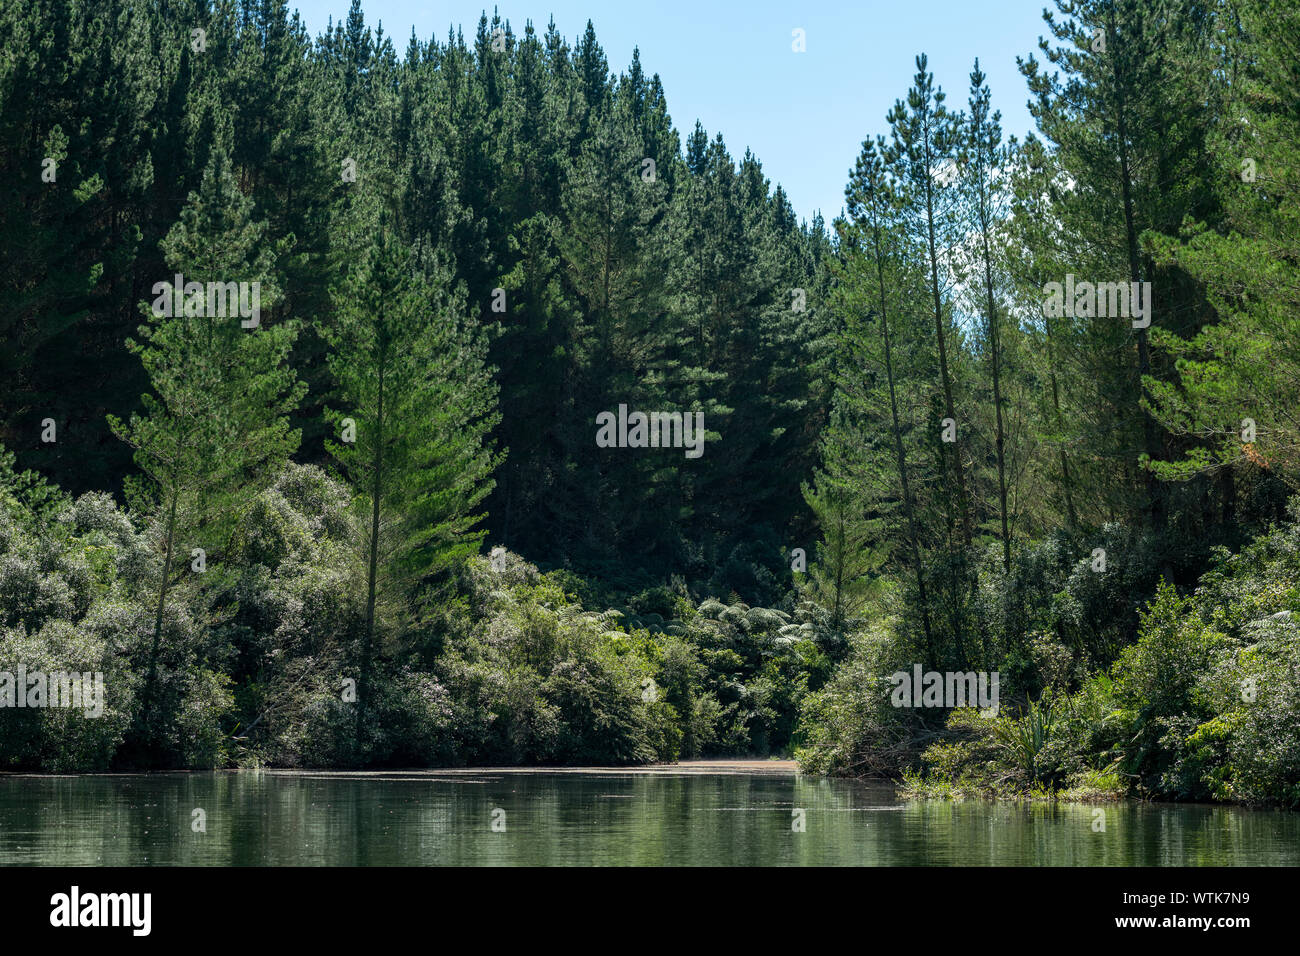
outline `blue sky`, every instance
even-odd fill
[[[1038,38],[1047,29],[1040,16],[1045,0],[931,0],[927,3],[874,0],[833,3],[794,3],[765,0],[643,0],[508,0],[494,5],[519,33],[529,18],[541,32],[553,14],[559,32],[573,43],[590,19],[614,72],[625,70],[637,46],[646,73],[661,75],[674,125],[685,135],[699,118],[711,136],[720,131],[734,157],[752,148],[772,181],[783,183],[799,216],[809,219],[819,208],[829,221],[842,207],[844,184],[864,138],[886,132],[885,113],[910,87],[916,53],[927,52],[930,69],[955,108],[965,104],[972,61],[978,55],[1006,133],[1021,136],[1033,126],[1025,105],[1027,94],[1014,57],[1036,51]],[[362,0],[368,25],[382,22],[401,56],[413,25],[418,37],[445,39],[450,24],[460,25],[472,37],[481,12],[494,8],[472,0]],[[329,17],[345,19],[350,0],[289,0],[314,36],[325,28]],[[793,29],[805,30],[807,52],[796,54],[791,49]]]

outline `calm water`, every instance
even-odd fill
[[[1167,865],[1300,864],[1300,815],[1203,806],[1107,806],[1105,832],[1093,832],[1094,808],[1086,805],[1022,806],[986,803],[898,802],[891,787],[776,773],[725,773],[657,771],[332,773],[242,772],[71,777],[0,777],[0,864],[365,865],[389,864],[892,865]],[[192,831],[193,810],[206,811],[206,833]],[[804,832],[792,830],[795,808],[803,809]]]

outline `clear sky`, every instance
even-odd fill
[[[885,113],[910,87],[916,53],[928,53],[930,69],[954,108],[965,106],[972,63],[978,55],[1007,135],[1022,135],[1031,128],[1025,84],[1015,66],[1015,56],[1034,52],[1046,27],[1041,18],[1044,0],[842,0],[838,2],[796,3],[767,0],[505,0],[492,6],[473,0],[361,0],[369,26],[381,21],[401,57],[413,26],[419,39],[445,41],[449,25],[459,25],[471,39],[482,11],[497,9],[518,34],[529,18],[541,33],[551,17],[572,46],[590,18],[614,73],[625,69],[638,46],[644,71],[661,75],[673,123],[685,136],[699,118],[711,137],[719,131],[737,159],[748,146],[762,162],[766,176],[784,186],[799,216],[810,219],[819,208],[829,221],[842,208],[844,184],[864,138],[886,132]],[[331,18],[345,20],[351,0],[289,0],[315,37]],[[792,52],[792,30],[805,30],[806,53]]]

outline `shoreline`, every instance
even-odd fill
[[[797,761],[790,759],[761,759],[722,758],[626,766],[505,766],[374,769],[261,767],[90,772],[86,773],[49,773],[26,771],[0,771],[0,780],[7,778],[87,778],[132,777],[221,773],[260,773],[270,775],[372,777],[418,777],[469,776],[487,774],[595,774],[650,775],[791,775],[818,776],[800,773]]]

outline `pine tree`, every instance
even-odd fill
[[[568,280],[582,309],[582,320],[574,335],[578,372],[571,385],[574,416],[567,434],[567,453],[575,464],[576,519],[582,523],[570,532],[588,549],[609,555],[637,540],[643,554],[666,546],[670,536],[652,507],[668,476],[660,471],[666,452],[600,454],[593,441],[596,416],[626,403],[630,409],[668,409],[675,406],[665,387],[664,374],[671,336],[665,280],[665,183],[644,173],[642,150],[625,110],[609,109],[599,118],[569,172],[558,244],[567,267]],[[617,495],[622,488],[639,490],[636,495]]]
[[[977,233],[976,271],[984,293],[984,336],[993,396],[994,432],[999,516],[1004,572],[1011,570],[1011,534],[1008,510],[1008,487],[1006,436],[1002,387],[1003,366],[1002,321],[995,290],[994,265],[994,233],[1001,215],[1002,194],[998,179],[1006,173],[1006,153],[1001,140],[1000,113],[990,111],[990,92],[977,58],[970,79],[969,111],[963,131],[961,181],[966,194],[972,230]]]
[[[1048,383],[1031,414],[1037,446],[1052,457],[1036,469],[1045,485],[1043,500],[1037,503],[1045,528],[1062,525],[1074,533],[1086,517],[1094,524],[1104,511],[1105,489],[1114,481],[1111,475],[1091,485],[1092,494],[1081,495],[1087,476],[1085,455],[1080,451],[1088,434],[1102,430],[1089,428],[1093,418],[1105,409],[1095,401],[1075,399],[1076,390],[1088,388],[1091,354],[1087,348],[1074,348],[1080,329],[1064,318],[1050,316],[1042,303],[1042,288],[1065,272],[1066,242],[1053,218],[1054,198],[1062,189],[1064,177],[1038,138],[1031,134],[1015,153],[1009,178],[1009,208],[1005,225],[1009,246],[1007,255],[1003,257],[1012,308],[1016,308],[1024,334],[1030,375]],[[1080,511],[1080,498],[1094,503],[1087,512]]]
[[[931,622],[931,608],[923,550],[923,532],[913,485],[913,465],[909,460],[906,434],[912,431],[903,413],[910,391],[907,371],[908,353],[913,364],[924,361],[930,353],[919,345],[919,336],[908,338],[901,334],[908,319],[905,303],[921,290],[915,276],[909,274],[903,252],[907,249],[900,217],[901,198],[888,177],[884,139],[865,141],[846,190],[847,208],[851,221],[840,226],[845,262],[839,277],[839,304],[846,323],[839,350],[841,363],[836,378],[840,400],[859,409],[863,425],[875,409],[889,408],[884,426],[861,436],[862,445],[878,447],[883,456],[875,467],[892,479],[877,481],[889,491],[877,497],[901,503],[905,562],[911,570],[923,636],[932,658],[937,660],[937,646]],[[873,316],[879,324],[874,337],[866,325]],[[872,435],[888,434],[888,441],[883,443]]]
[[[879,574],[887,556],[889,543],[881,543],[881,530],[885,522],[869,489],[865,473],[871,450],[863,444],[860,427],[846,427],[844,411],[836,407],[822,436],[822,467],[814,471],[814,482],[804,484],[801,494],[820,526],[820,540],[800,590],[829,612],[829,626],[840,634],[850,630],[879,591]]]
[[[968,549],[972,542],[971,504],[962,449],[962,421],[969,422],[972,416],[957,417],[956,397],[957,388],[950,345],[953,335],[948,271],[945,263],[948,247],[957,237],[955,211],[957,192],[950,184],[960,147],[959,120],[946,108],[943,90],[934,86],[932,73],[927,72],[927,57],[923,54],[916,58],[917,71],[906,101],[898,101],[888,115],[892,139],[888,160],[903,192],[909,238],[926,262],[930,311],[933,324],[944,417],[957,429],[954,441],[944,441],[945,480],[956,502],[952,520],[960,529],[962,544]]]
[[[1034,56],[1018,61],[1031,91],[1030,111],[1070,185],[1056,194],[1055,217],[1068,238],[1067,270],[1091,281],[1150,282],[1154,314],[1146,317],[1152,326],[1172,330],[1200,324],[1207,316],[1201,296],[1178,276],[1157,270],[1140,237],[1147,229],[1173,234],[1187,216],[1218,222],[1207,138],[1226,77],[1206,56],[1207,8],[1193,0],[1169,0],[1154,5],[1142,0],[1060,0],[1057,13],[1043,11],[1052,38],[1040,38],[1040,50],[1054,70],[1049,74]],[[1108,358],[1093,370],[1100,413],[1093,453],[1110,459],[1111,483],[1120,482],[1107,497],[1128,512],[1136,503],[1146,524],[1159,532],[1167,529],[1172,492],[1139,468],[1139,458],[1164,459],[1168,437],[1148,410],[1150,391],[1143,383],[1149,375],[1166,382],[1171,369],[1151,351],[1148,328],[1114,317],[1089,317],[1084,324],[1091,352]]]
[[[363,728],[377,653],[378,616],[385,599],[413,599],[415,586],[476,553],[484,533],[474,528],[483,516],[476,511],[493,487],[491,473],[499,462],[487,439],[497,421],[496,388],[484,363],[485,341],[418,270],[413,255],[381,227],[379,239],[336,292],[336,319],[325,331],[331,372],[337,384],[337,405],[328,411],[339,439],[326,444],[354,490],[364,516],[361,546],[365,567],[364,631],[359,649],[358,728]]]
[[[497,475],[497,485],[489,505],[496,540],[521,553],[544,556],[555,544],[550,535],[564,517],[557,513],[555,493],[566,484],[563,428],[572,418],[572,407],[566,399],[566,383],[573,375],[574,330],[578,320],[578,308],[564,289],[562,265],[555,242],[556,223],[542,212],[522,222],[511,246],[521,258],[501,282],[508,308],[494,352],[498,355],[502,418],[494,437],[509,451]]]
[[[175,583],[176,552],[201,547],[211,561],[220,557],[244,507],[279,471],[298,446],[299,436],[287,419],[304,391],[286,362],[297,331],[292,322],[269,324],[259,313],[245,319],[235,306],[271,307],[279,294],[274,274],[276,250],[262,243],[266,223],[253,220],[253,202],[237,191],[225,149],[215,149],[201,185],[161,245],[169,267],[185,278],[179,290],[168,280],[155,285],[156,299],[143,308],[147,319],[138,339],[127,343],[148,373],[152,391],[142,397],[143,411],[126,421],[110,415],[112,432],[135,450],[135,462],[144,476],[127,484],[132,505],[157,521],[161,568],[157,588],[155,619],[141,714],[148,723],[159,660],[168,595]],[[209,290],[221,284],[222,304]],[[232,296],[229,284],[248,284]]]
[[[1152,236],[1150,246],[1163,263],[1178,265],[1206,287],[1216,320],[1186,338],[1165,330],[1153,330],[1153,340],[1177,359],[1177,382],[1146,379],[1152,411],[1164,426],[1197,442],[1174,461],[1150,463],[1157,476],[1184,481],[1201,472],[1266,472],[1294,489],[1300,486],[1300,429],[1295,414],[1300,395],[1300,207],[1300,85],[1295,69],[1300,43],[1300,13],[1290,4],[1254,0],[1239,7],[1242,35],[1224,50],[1225,62],[1234,63],[1239,86],[1227,115],[1240,117],[1216,135],[1214,152],[1221,164],[1219,176],[1231,232],[1209,230],[1204,222],[1188,224],[1181,236]]]

